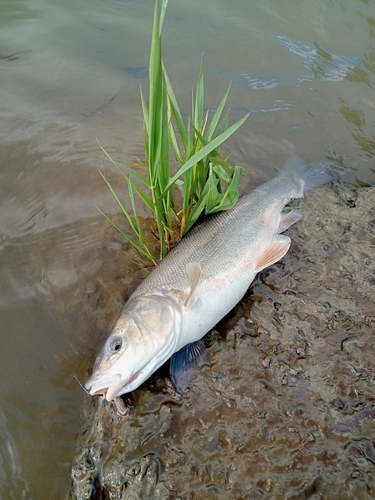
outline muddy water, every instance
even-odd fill
[[[147,270],[96,210],[95,206],[112,215],[118,210],[96,169],[109,168],[85,150],[97,151],[96,136],[121,161],[131,163],[142,154],[142,125],[139,100],[139,83],[146,86],[153,1],[96,1],[18,0],[0,3],[1,122],[0,127],[0,323],[2,346],[0,350],[0,423],[0,498],[63,498],[69,486],[72,462],[77,472],[87,454],[87,440],[76,451],[76,438],[82,423],[83,392],[72,376],[85,380],[97,349],[126,299]],[[285,261],[260,277],[243,303],[209,340],[209,358],[186,401],[177,403],[165,390],[162,372],[131,398],[136,424],[115,427],[113,438],[120,427],[129,454],[124,454],[120,439],[113,450],[109,435],[91,434],[103,454],[103,463],[93,465],[89,476],[104,468],[103,483],[116,497],[125,482],[139,486],[128,493],[156,499],[156,487],[187,499],[195,487],[201,498],[263,496],[291,490],[297,499],[302,489],[331,498],[319,485],[341,483],[352,475],[362,499],[373,494],[372,413],[373,408],[370,322],[372,301],[371,277],[371,248],[363,252],[358,270],[358,254],[348,253],[337,227],[342,227],[334,207],[347,210],[328,190],[324,197],[305,202],[320,204],[316,226],[332,228],[316,239],[311,253],[314,224],[308,227],[309,206],[304,219],[291,233],[296,245]],[[204,51],[207,105],[213,108],[232,80],[230,103],[233,119],[251,110],[251,118],[225,148],[234,162],[246,167],[242,190],[268,178],[295,151],[311,161],[326,157],[347,166],[349,185],[374,184],[374,153],[375,15],[372,2],[350,0],[315,2],[190,1],[170,0],[165,27],[165,60],[182,106],[188,113],[190,93]],[[357,219],[349,249],[373,240]],[[128,476],[116,485],[109,477],[117,468],[121,451]],[[313,304],[326,315],[317,330],[310,330]],[[300,369],[294,349],[305,349],[309,342],[315,346]],[[335,268],[335,277],[326,274],[340,249],[342,263]],[[87,409],[85,425],[94,432],[96,421]],[[90,477],[86,482],[75,473],[76,488],[90,487]],[[285,332],[280,322],[305,321]],[[312,260],[323,258],[318,268],[311,269]],[[319,276],[327,277],[329,285],[319,283]],[[317,289],[325,305],[318,307]],[[110,171],[111,179],[121,185],[115,173]],[[265,328],[271,317],[277,326]]]

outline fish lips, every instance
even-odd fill
[[[85,387],[91,395],[101,395],[108,401],[112,401],[116,397],[118,393],[124,385],[120,374],[116,374],[110,377],[104,379],[93,374],[86,382]]]
[[[110,402],[117,396],[127,391],[123,389],[134,381],[138,376],[140,372],[138,371],[129,379],[124,383],[122,378],[120,374],[115,374],[108,378],[104,378],[94,374],[86,381],[85,387],[91,395],[102,395],[106,400]]]

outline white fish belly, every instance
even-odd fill
[[[224,316],[230,312],[243,297],[256,275],[256,271],[251,270],[244,273],[240,278],[221,287],[215,287],[212,282],[206,282],[203,286],[199,288],[199,298],[192,308],[187,310],[183,315],[181,332],[176,350],[178,350],[188,343],[196,341],[200,339],[220,321]]]

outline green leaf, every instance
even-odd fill
[[[217,188],[218,181],[215,177],[214,175],[210,175],[207,182],[208,190],[208,195],[206,203],[205,213],[206,215],[208,214],[219,205],[221,200],[221,196]]]
[[[112,194],[116,200],[122,211],[126,217],[133,231],[138,235],[137,231],[137,227],[133,219],[128,212],[120,199],[108,180],[101,171],[100,173],[101,175],[104,180],[109,188]]]
[[[144,122],[147,134],[148,136],[149,134],[149,115],[148,110],[141,87],[140,88],[140,93],[142,109]],[[146,155],[148,155],[148,153],[146,150]]]
[[[229,121],[229,111],[228,111],[221,120],[218,125],[218,127],[216,131],[216,136],[219,135],[227,129]],[[247,116],[249,116],[250,113],[249,112]]]
[[[206,203],[208,194],[207,192],[201,194],[201,196],[190,215],[187,218],[186,223],[183,234],[185,235],[191,228],[198,219],[200,215],[201,215],[205,208]]]
[[[139,253],[143,255],[147,258],[150,259],[156,266],[156,262],[152,255],[149,251],[147,247],[145,248],[144,248],[137,243],[132,237],[125,232],[118,226],[105,214],[97,207],[96,207],[101,214],[114,226]]]
[[[137,193],[140,198],[150,210],[154,213],[154,205],[152,202],[142,190],[134,183],[133,184],[133,188]]]
[[[243,168],[239,166],[234,166],[234,173],[230,183],[219,204],[208,213],[215,213],[220,211],[227,210],[231,208],[237,203],[239,196],[238,186],[240,177],[243,171]]]
[[[189,142],[188,131],[185,127],[179,107],[170,81],[166,70],[164,66],[163,67],[164,76],[167,90],[168,98],[170,103],[172,114],[177,126],[178,131],[181,137],[183,145],[184,145],[185,151],[189,148]]]
[[[164,192],[170,189],[176,181],[179,178],[188,170],[213,150],[218,147],[226,140],[244,123],[248,116],[248,114],[239,120],[227,130],[211,141],[199,151],[192,156],[178,171],[168,184]]]
[[[193,115],[194,119],[193,120],[193,124],[196,129],[200,129],[200,127],[203,121],[204,96],[204,89],[203,66],[203,56],[202,56],[199,75],[197,84],[196,93],[195,106]]]
[[[134,197],[133,189],[133,185],[132,181],[128,178],[128,188],[129,198],[131,203],[134,216],[134,218],[136,226],[136,231],[135,231],[138,237],[140,244],[144,246],[145,245],[145,241],[143,233],[138,215]]]
[[[125,172],[129,174],[134,177],[147,186],[148,184],[148,179],[136,170],[132,168],[122,164],[114,160],[109,154],[101,145],[98,140],[97,142],[100,148],[106,156],[104,157],[96,153],[93,153],[100,158],[104,159],[111,162],[120,172]]]
[[[163,0],[161,9],[159,27],[159,36],[161,37],[162,28],[164,20],[165,14],[167,8],[168,2],[168,0]]]
[[[220,102],[218,107],[217,108],[211,121],[210,126],[208,130],[207,137],[208,140],[211,140],[219,121],[226,103],[227,99],[231,86],[230,84],[226,92]]]
[[[222,180],[228,184],[230,183],[231,179],[231,177],[226,170],[226,169],[219,164],[220,165],[215,165],[214,164],[213,169],[217,176],[221,178]]]
[[[181,154],[177,139],[172,125],[170,125],[170,135],[172,146],[176,156],[179,163],[182,164],[184,163],[184,160]]]

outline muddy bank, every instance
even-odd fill
[[[104,405],[100,398],[85,397],[84,422],[77,443],[76,457],[72,469],[72,486],[68,499],[182,499],[186,500],[235,499],[369,499],[375,497],[375,377],[374,364],[375,342],[374,324],[375,310],[375,189],[352,189],[338,187],[316,191],[294,204],[302,209],[303,219],[288,231],[293,243],[289,252],[283,260],[260,273],[242,301],[206,338],[207,356],[182,400],[174,395],[167,383],[167,369],[163,368],[134,393],[123,397],[124,409]],[[87,303],[91,302],[92,315],[100,305],[100,296],[107,296],[104,279],[88,289]],[[121,277],[129,295],[136,284],[136,278],[129,284],[125,274]],[[98,310],[103,328],[110,319]],[[87,365],[95,360],[93,352],[87,354]],[[118,295],[114,305],[127,297]],[[113,305],[111,319],[118,307]]]

